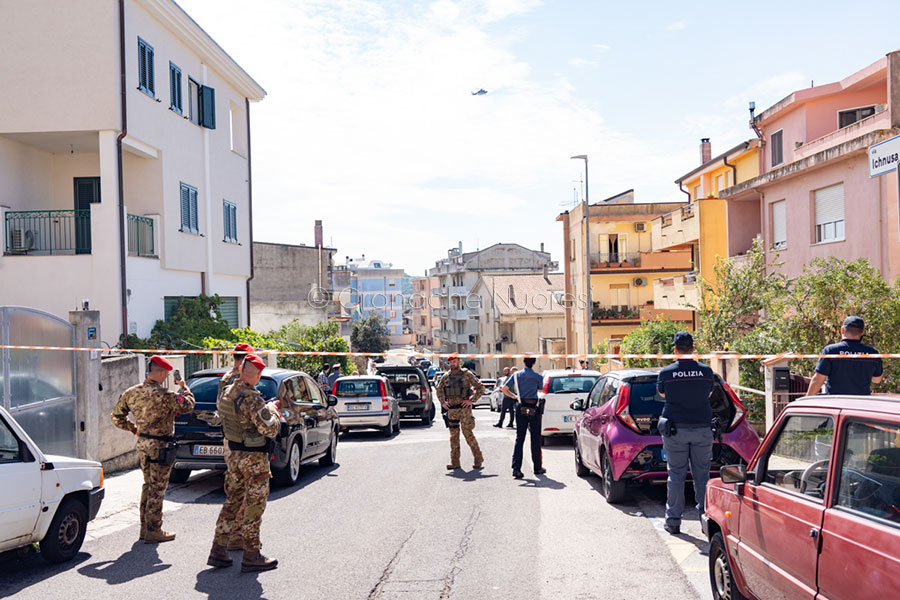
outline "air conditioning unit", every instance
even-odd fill
[[[28,252],[34,246],[34,235],[32,231],[20,228],[12,229],[11,242],[10,246],[12,251],[18,253]]]
[[[647,228],[647,223],[645,222],[635,222],[634,225],[634,231],[637,232],[645,232]]]
[[[643,287],[648,285],[648,279],[645,277],[637,277],[633,278],[633,285],[636,287]]]

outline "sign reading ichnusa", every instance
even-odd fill
[[[871,146],[869,148],[868,160],[869,164],[869,174],[870,178],[885,174],[896,170],[900,164],[900,135]]]

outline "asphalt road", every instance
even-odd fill
[[[510,465],[514,431],[490,427],[497,415],[478,408],[476,433],[486,458],[484,471],[471,471],[471,455],[463,442],[463,472],[447,472],[449,449],[446,430],[440,420],[428,428],[409,422],[392,439],[382,439],[377,432],[352,432],[340,437],[337,466],[306,465],[297,487],[273,489],[262,523],[263,553],[280,559],[279,569],[261,574],[240,574],[238,551],[233,568],[217,570],[205,566],[216,517],[224,498],[221,473],[199,472],[188,483],[170,487],[166,500],[165,528],[178,534],[176,541],[158,545],[138,544],[137,501],[141,476],[136,471],[107,479],[107,497],[80,554],[71,562],[50,567],[34,552],[0,556],[0,596],[19,599],[76,598],[136,600],[142,598],[422,599],[670,599],[709,598],[699,528],[695,520],[684,524],[685,534],[676,539],[660,532],[665,491],[660,487],[635,490],[634,500],[620,506],[608,505],[599,493],[599,479],[575,476],[570,441],[560,441],[543,449],[547,474],[536,478],[526,457],[524,481],[513,480]]]

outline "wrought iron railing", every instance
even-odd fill
[[[4,254],[15,255],[91,254],[91,222],[89,208],[80,210],[53,210],[9,211],[5,213],[5,235]]]
[[[610,253],[597,253],[592,255],[592,267],[597,268],[622,267],[639,267],[641,263],[641,256],[640,252],[628,253],[612,252]]]
[[[128,238],[128,254],[131,256],[156,257],[154,242],[154,223],[152,218],[131,214],[127,214]]]

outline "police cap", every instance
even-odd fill
[[[852,328],[860,330],[865,330],[865,324],[864,320],[860,317],[851,315],[846,318],[843,322],[843,326],[846,328]]]
[[[685,331],[678,331],[674,336],[673,340],[675,347],[686,348],[693,347],[694,343],[693,337],[689,332]]]

